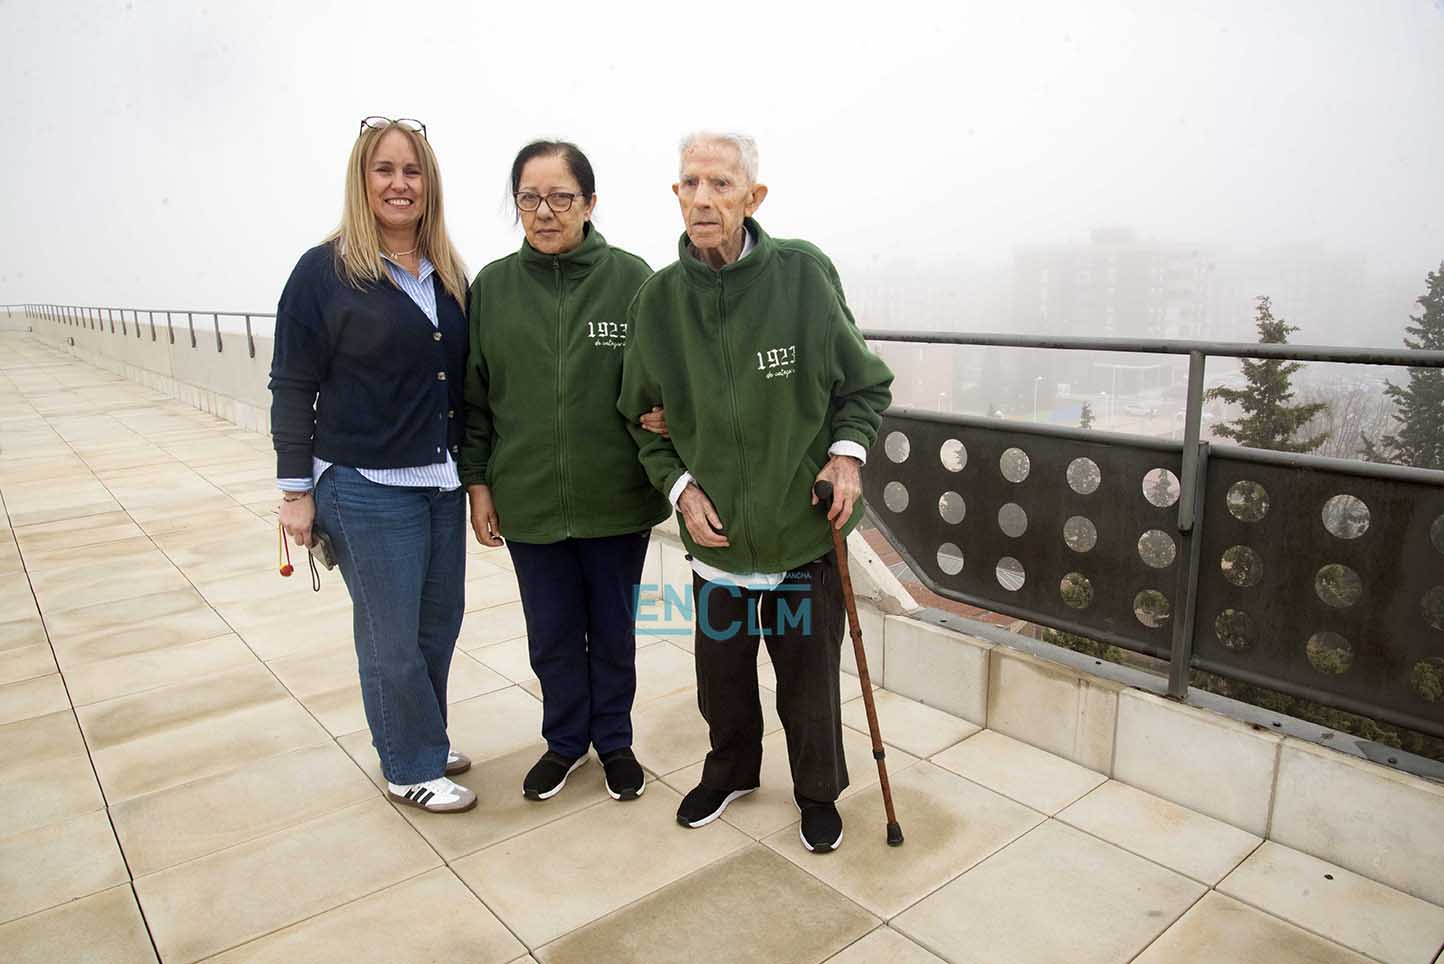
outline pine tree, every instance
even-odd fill
[[[1242,367],[1248,384],[1242,389],[1219,387],[1207,391],[1206,397],[1241,406],[1245,414],[1234,423],[1215,426],[1215,434],[1234,439],[1244,446],[1278,451],[1307,452],[1319,447],[1327,438],[1326,433],[1303,439],[1294,439],[1295,433],[1327,406],[1323,403],[1288,405],[1292,396],[1291,377],[1303,365],[1278,359],[1243,360]],[[1257,327],[1261,344],[1285,344],[1289,333],[1299,329],[1273,317],[1270,300],[1267,296],[1258,298]]]
[[[1092,428],[1095,418],[1090,402],[1084,401],[1081,408],[1079,426],[1083,429],[1087,430]]]
[[[1408,385],[1400,386],[1388,382],[1384,393],[1393,400],[1400,427],[1397,434],[1384,434],[1377,445],[1365,435],[1364,442],[1365,458],[1371,461],[1383,461],[1444,470],[1444,368],[1410,368]],[[1407,348],[1418,350],[1444,350],[1444,262],[1438,270],[1427,274],[1427,291],[1416,300],[1423,311],[1410,319],[1414,324],[1405,327],[1410,336],[1403,339]]]

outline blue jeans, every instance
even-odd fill
[[[385,778],[395,784],[412,784],[442,777],[450,745],[446,730],[448,672],[463,616],[466,521],[463,490],[385,486],[368,480],[352,468],[332,466],[316,484],[317,526],[331,537],[338,564],[353,602],[354,639],[365,713]]]
[[[583,756],[591,745],[601,754],[632,746],[632,726],[630,716],[636,688],[635,600],[651,533],[647,531],[603,538],[570,538],[553,544],[530,544],[507,540],[519,586],[527,629],[530,662],[543,690],[543,736],[550,750],[570,759]]]

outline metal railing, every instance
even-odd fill
[[[1186,695],[1192,670],[1202,670],[1444,738],[1444,472],[1200,442],[1206,360],[1210,357],[1281,359],[1444,369],[1444,351],[920,332],[865,331],[871,342],[1185,355],[1190,361],[1183,442],[898,408],[888,411],[863,480],[873,519],[927,588],[941,596],[1168,661],[1170,696]]]
[[[246,339],[249,357],[256,358],[254,319],[275,319],[275,313],[107,307],[52,304],[5,305],[7,312],[17,309],[23,310],[28,316],[60,325],[128,337],[144,340],[147,326],[151,342],[160,341],[156,318],[161,317],[168,344],[176,344],[175,324],[177,319],[184,318],[183,336],[188,336],[191,349],[198,349],[200,344],[196,328],[196,320],[209,318],[216,351],[223,354],[222,319],[240,319]],[[208,334],[204,340],[211,342]]]

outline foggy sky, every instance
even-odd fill
[[[0,199],[0,301],[270,311],[296,258],[337,223],[344,167],[360,118],[373,113],[423,119],[442,166],[449,226],[471,272],[520,244],[507,199],[507,170],[517,148],[538,135],[574,139],[590,154],[598,175],[598,225],[611,241],[661,266],[673,259],[681,222],[672,193],[678,136],[695,127],[740,128],[758,137],[769,195],[758,217],[771,234],[810,238],[844,265],[884,259],[1005,264],[1018,244],[1085,239],[1091,227],[1125,224],[1154,239],[1249,245],[1313,240],[1361,256],[1373,270],[1424,275],[1444,254],[1444,0],[1151,3],[627,3],[117,2],[0,0],[7,188]]]

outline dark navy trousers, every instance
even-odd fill
[[[527,630],[530,661],[543,690],[543,736],[550,750],[570,759],[582,756],[593,746],[600,755],[632,745],[631,711],[636,689],[634,608],[650,535],[650,530],[606,538],[572,538],[546,545],[507,541],[520,589]]]

